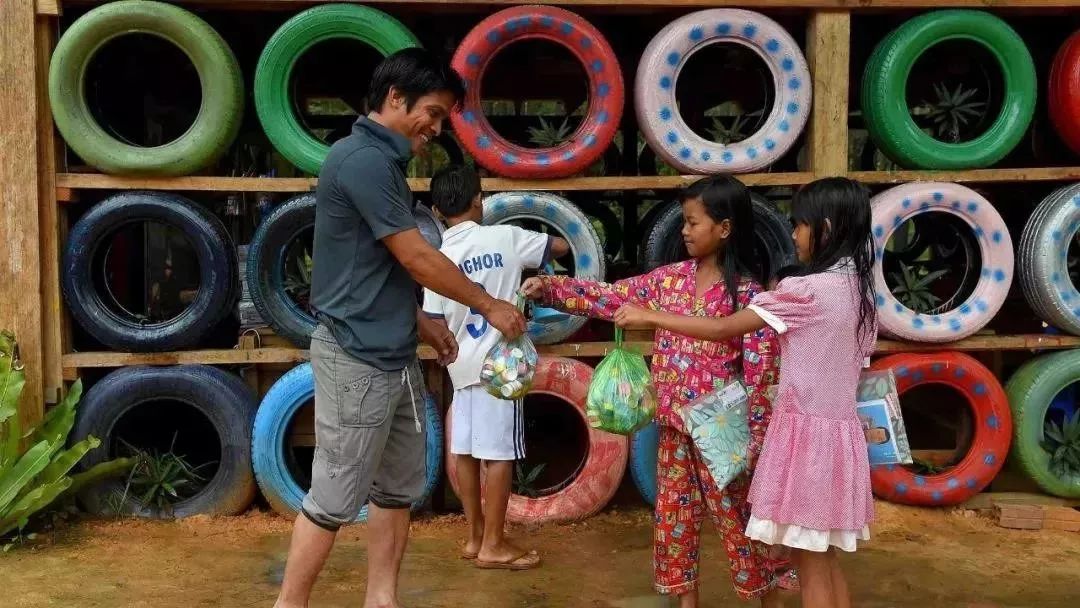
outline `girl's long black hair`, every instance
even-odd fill
[[[781,269],[779,277],[802,276],[826,271],[843,259],[852,258],[860,295],[857,331],[857,337],[864,343],[875,326],[876,310],[874,299],[873,270],[874,252],[871,231],[871,216],[869,192],[861,183],[846,178],[832,177],[814,181],[798,191],[793,199],[791,217],[793,224],[804,224],[810,227],[812,252],[808,264]]]
[[[723,270],[726,289],[732,300],[733,311],[738,310],[738,285],[741,278],[754,279],[764,286],[770,273],[768,256],[760,242],[755,238],[753,208],[749,191],[743,183],[730,176],[711,176],[699,180],[685,188],[679,195],[680,203],[700,198],[708,215],[716,222],[730,219],[731,233],[724,248],[717,253]]]

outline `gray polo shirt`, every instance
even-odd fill
[[[416,357],[416,283],[381,241],[385,237],[417,226],[412,212],[413,200],[403,171],[412,153],[408,138],[362,116],[354,125],[352,133],[334,144],[322,166],[317,187],[311,304],[318,319],[328,326],[342,348],[361,361],[384,371],[394,371],[406,367]]]

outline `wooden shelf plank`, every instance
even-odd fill
[[[863,171],[849,172],[848,177],[870,184],[894,184],[915,181],[966,182],[979,182],[984,183],[1026,181],[1065,181],[1080,180],[1080,166],[1076,167],[1028,168],[1009,168],[950,171]]]
[[[304,192],[313,190],[317,182],[316,178],[259,178],[194,176],[166,178],[128,177],[85,173],[61,173],[56,176],[58,199],[70,198],[70,190],[88,189],[206,191],[247,192]],[[482,178],[482,188],[487,192],[516,190],[561,191],[657,190],[668,190],[681,188],[703,177],[695,175],[682,176],[630,176],[588,177],[542,180],[525,180],[501,178]],[[813,174],[806,172],[764,173],[738,175],[739,179],[749,186],[762,186],[799,185],[812,182]],[[429,191],[430,178],[409,178],[409,187],[415,192]]]
[[[166,178],[116,176],[90,173],[60,173],[56,175],[57,200],[70,200],[74,191],[99,189],[122,190],[146,189],[153,190],[245,192],[280,192],[284,193],[313,191],[317,183],[316,178],[282,178],[193,176]],[[860,171],[848,173],[849,177],[870,184],[894,184],[918,181],[964,182],[979,183],[1034,181],[1080,181],[1080,166],[1073,167],[987,169],[956,171]],[[695,175],[677,176],[631,176],[585,177],[543,180],[526,180],[502,178],[483,178],[482,187],[487,192],[532,190],[539,191],[672,190],[681,188],[702,177]],[[738,179],[750,186],[781,186],[807,184],[815,178],[811,172],[737,174]],[[409,187],[415,192],[429,191],[430,178],[409,178]]]
[[[753,9],[769,8],[838,9],[925,8],[942,8],[955,7],[978,8],[1058,8],[1075,6],[1074,0],[546,0],[545,4],[566,6],[609,7],[681,7],[698,8],[737,7]],[[253,9],[300,7],[325,2],[325,0],[172,0],[178,4],[196,7],[224,7],[232,9]],[[338,0],[348,2],[359,2],[376,5],[448,5],[503,6],[520,4],[522,0]],[[73,6],[103,3],[102,0],[62,0],[62,4]],[[61,4],[60,0],[42,0],[38,5],[40,11],[49,11],[52,4]]]
[[[71,380],[70,372],[79,368],[102,367],[119,367],[133,365],[169,365],[197,363],[223,365],[303,362],[310,358],[307,350],[283,347],[199,350],[152,353],[90,352],[70,353],[63,356],[63,366]],[[1067,349],[1080,347],[1080,337],[1056,335],[1030,334],[1002,336],[976,336],[952,343],[934,344],[910,343],[887,340],[879,340],[876,352],[880,354],[923,351],[1053,350]],[[584,343],[569,343],[536,347],[541,354],[553,356],[578,357],[602,357],[614,349],[614,342],[588,342]],[[652,342],[645,340],[626,341],[625,346],[647,355],[651,354]],[[422,345],[418,351],[419,358],[427,360],[435,358],[433,350]]]

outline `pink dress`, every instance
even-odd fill
[[[763,542],[822,552],[832,545],[849,552],[855,550],[856,541],[869,539],[868,523],[874,519],[867,448],[861,424],[856,414],[856,391],[860,372],[874,347],[877,327],[866,340],[857,340],[858,277],[841,266],[822,273],[782,280],[776,290],[757,294],[749,306],[779,334],[781,356],[779,384],[763,448],[754,474],[749,495],[752,510],[746,536]]]

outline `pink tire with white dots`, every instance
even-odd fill
[[[639,127],[652,150],[670,165],[684,172],[697,174],[742,173],[759,170],[777,161],[793,146],[807,122],[812,98],[811,78],[805,57],[792,36],[778,24],[760,13],[735,9],[711,9],[692,13],[674,21],[661,30],[647,46],[638,67],[635,85],[635,103]],[[761,57],[771,72],[775,93],[773,105],[762,127],[744,140],[726,145],[707,140],[693,131],[679,114],[675,93],[680,71],[694,53],[710,44],[731,43],[747,47]]]
[[[465,79],[466,95],[459,110],[451,114],[451,122],[461,144],[484,168],[500,175],[512,178],[560,178],[582,172],[600,158],[613,140],[622,116],[625,94],[621,71],[616,55],[599,30],[575,13],[555,7],[533,5],[504,9],[486,18],[473,28],[459,46],[452,61],[452,67]],[[564,142],[552,148],[527,148],[510,142],[495,131],[481,109],[481,83],[487,67],[496,54],[509,45],[524,40],[543,40],[562,45],[582,64],[588,76],[588,110],[576,132]]]
[[[915,342],[952,342],[974,334],[991,321],[1001,307],[1009,291],[1014,272],[1014,254],[1012,241],[1004,221],[990,202],[973,190],[955,183],[919,182],[893,187],[872,198],[872,228],[875,251],[874,276],[879,327],[882,333],[900,339]],[[898,228],[914,216],[934,212],[946,213],[960,218],[971,230],[977,243],[981,265],[977,282],[969,295],[951,309],[939,314],[923,314],[904,305],[892,292],[884,274],[883,259],[888,242]]]
[[[531,394],[543,394],[558,397],[574,408],[587,432],[588,445],[585,458],[571,481],[552,493],[535,497],[511,493],[507,511],[507,520],[518,523],[572,522],[590,517],[607,505],[621,484],[628,461],[629,442],[627,437],[605,432],[589,427],[585,414],[585,406],[589,383],[594,369],[580,361],[568,358],[542,356],[539,361]],[[450,439],[452,431],[452,416],[448,412],[446,419],[447,476],[456,494],[459,488],[455,459],[450,450]],[[524,407],[528,412],[529,404],[527,396]]]

